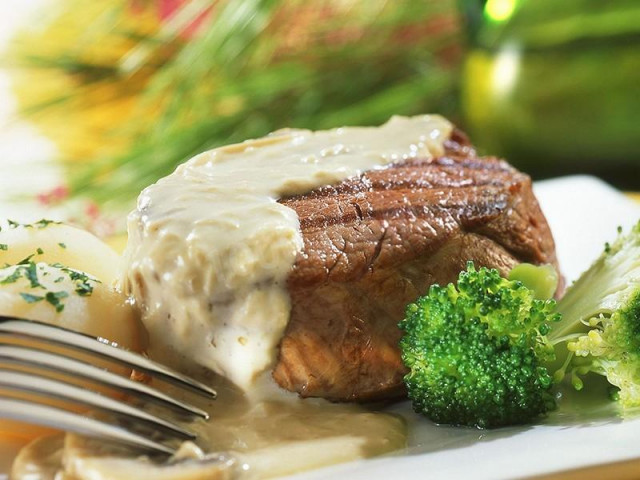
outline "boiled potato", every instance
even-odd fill
[[[47,220],[42,220],[28,225],[13,222],[5,222],[0,231],[0,265],[6,265],[0,272],[0,314],[37,320],[95,336],[100,336],[135,350],[141,349],[141,326],[131,307],[123,296],[112,287],[119,274],[120,257],[112,248],[92,234],[84,230],[64,224]]]
[[[11,266],[0,269],[0,314],[39,321],[95,336],[99,336],[134,350],[139,350],[141,346],[141,328],[132,308],[126,301],[124,296],[96,278],[70,268],[40,262]]]
[[[101,240],[87,231],[64,224],[42,220],[27,226],[13,223],[3,225],[0,234],[0,265],[17,263],[31,255],[34,262],[59,263],[65,266],[89,273],[107,285],[112,285],[118,276],[121,258],[114,250]]]

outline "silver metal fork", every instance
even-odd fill
[[[208,419],[208,414],[199,408],[174,398],[148,385],[69,356],[74,351],[104,360],[115,365],[122,365],[211,399],[216,398],[216,392],[204,384],[142,356],[127,350],[105,339],[94,337],[36,321],[0,316],[0,417],[64,430],[128,445],[150,453],[173,455],[176,449],[167,444],[174,440],[195,439],[195,434],[173,422],[126,403],[125,398],[158,404],[179,414]],[[61,374],[68,378],[81,378],[102,387],[124,399],[119,400],[60,379],[51,377],[52,372],[57,377]],[[47,404],[51,399],[85,407],[92,413],[83,414]],[[46,345],[56,346],[55,352],[45,350]],[[144,427],[150,434],[140,433],[138,427]],[[100,418],[94,418],[93,413],[98,413]]]

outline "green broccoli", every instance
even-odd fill
[[[556,354],[560,357],[566,346],[569,354],[557,374],[557,378],[566,372],[571,374],[572,382],[578,390],[584,385],[580,377],[590,372],[605,376],[609,383],[616,388],[620,404],[624,408],[640,406],[640,222],[638,222],[628,235],[623,235],[620,228],[615,242],[606,245],[603,253],[583,275],[569,288],[563,298],[558,302],[557,309],[564,318],[554,329],[553,334],[556,339]]]
[[[555,302],[536,299],[532,291],[524,286],[522,282],[502,278],[497,270],[484,268],[476,270],[470,262],[466,271],[461,272],[456,286],[451,284],[445,287],[432,285],[427,295],[408,305],[405,318],[399,325],[406,332],[401,341],[401,350],[404,363],[410,370],[404,379],[415,410],[438,423],[474,425],[482,428],[524,423],[553,408],[555,403],[551,390],[552,378],[545,365],[555,359],[554,349],[545,336],[549,331],[551,323],[559,321],[559,315],[554,313]]]
[[[400,343],[403,361],[409,369],[405,382],[415,410],[438,423],[479,426],[483,428],[526,423],[554,409],[556,404],[553,386],[568,375],[576,389],[583,388],[582,377],[590,372],[603,375],[618,389],[621,406],[640,406],[640,222],[628,236],[620,236],[567,292],[557,306],[554,301],[537,298],[541,291],[550,294],[548,268],[525,267],[509,279],[502,278],[497,270],[482,268],[477,271],[471,263],[460,275],[457,284],[444,287],[433,285],[427,294],[408,306],[400,327],[405,333]],[[533,280],[537,293],[512,277],[520,277],[528,283]]]

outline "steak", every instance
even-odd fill
[[[288,278],[291,306],[290,320],[282,341],[273,377],[280,386],[304,397],[322,397],[337,401],[366,401],[395,397],[404,394],[403,376],[406,372],[401,360],[398,344],[401,334],[397,324],[403,318],[405,306],[427,291],[431,283],[445,284],[455,281],[470,259],[478,266],[494,267],[505,275],[517,263],[551,264],[558,268],[551,231],[532,191],[531,179],[502,160],[492,157],[479,157],[462,132],[455,131],[445,145],[445,155],[436,158],[412,160],[368,172],[335,185],[316,189],[307,194],[285,198],[279,201],[297,212],[305,245]]]

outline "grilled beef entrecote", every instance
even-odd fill
[[[398,346],[401,333],[397,326],[407,304],[426,292],[431,284],[453,282],[469,260],[480,266],[494,267],[506,274],[517,263],[552,264],[558,269],[553,238],[545,218],[534,196],[530,178],[503,161],[492,157],[479,157],[461,132],[455,131],[445,145],[445,155],[436,158],[412,160],[369,172],[336,185],[319,188],[307,194],[281,199],[282,203],[298,212],[305,247],[298,256],[287,282],[292,304],[290,321],[282,341],[273,377],[280,386],[303,396],[321,397],[341,401],[382,399],[400,395],[404,391],[402,378],[405,373]]]

